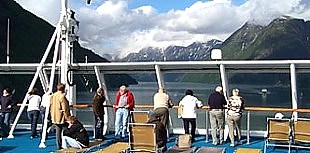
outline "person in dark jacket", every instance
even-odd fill
[[[93,110],[95,118],[95,140],[102,141],[103,139],[103,134],[104,116],[105,112],[104,111],[104,107],[103,105],[106,99],[104,94],[104,90],[102,88],[98,88],[93,100]]]
[[[210,108],[209,115],[210,116],[211,132],[213,143],[213,145],[222,144],[223,144],[224,138],[224,113],[225,105],[227,105],[227,102],[225,97],[223,94],[222,90],[223,90],[221,86],[217,86],[215,90],[215,92],[211,93],[208,100],[208,104]],[[217,134],[219,131],[219,141],[218,143]]]
[[[84,148],[89,146],[89,137],[86,130],[83,126],[78,120],[75,116],[70,116],[66,119],[66,124],[67,122],[68,126],[63,132],[62,143],[62,148],[66,148],[70,147],[75,148],[80,148],[78,149]]]
[[[13,108],[13,106],[15,106],[17,102],[13,98],[11,91],[9,88],[5,88],[3,91],[3,95],[0,95],[0,123],[2,131],[2,136],[7,137],[9,133],[10,127],[10,119]]]
[[[163,151],[166,151],[167,150],[166,146],[167,140],[167,131],[163,123],[161,122],[160,118],[161,117],[156,114],[152,114],[150,117],[150,118],[147,123],[155,124],[156,125],[155,127],[156,139],[156,143],[158,147],[159,148],[163,148]]]

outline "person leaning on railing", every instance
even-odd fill
[[[104,116],[105,112],[104,111],[104,107],[103,105],[106,99],[104,94],[104,90],[102,88],[98,88],[96,93],[93,99],[93,110],[95,118],[95,140],[100,141],[104,140],[103,139],[103,132]]]
[[[156,92],[153,98],[154,102],[154,114],[156,114],[160,117],[161,121],[165,126],[166,129],[168,129],[169,117],[169,109],[167,108],[171,108],[173,105],[169,96],[166,92],[164,88],[160,87],[158,90],[157,94]]]
[[[196,112],[196,108],[200,108],[203,106],[201,101],[196,98],[193,94],[193,91],[188,89],[187,91],[186,89],[185,95],[182,99],[179,104],[179,106],[183,108],[183,110],[181,116],[184,126],[185,134],[189,134],[189,124],[191,124],[191,140],[193,143],[195,139],[196,121],[197,116]]]
[[[29,96],[27,98],[28,106],[27,111],[28,119],[30,120],[31,128],[31,137],[29,138],[34,138],[38,137],[36,129],[37,129],[37,125],[39,117],[40,111],[39,112],[40,108],[39,107],[41,102],[41,98],[38,94],[38,92],[37,88],[33,88],[29,93]]]
[[[228,107],[227,116],[227,123],[229,130],[229,135],[231,142],[230,146],[235,146],[234,139],[234,130],[236,127],[236,131],[238,140],[238,144],[241,144],[241,122],[242,112],[244,109],[244,102],[243,98],[239,95],[239,90],[237,89],[233,89],[232,91],[232,95],[233,96],[229,97],[228,102],[227,109]]]
[[[116,95],[116,100],[115,105],[113,105],[114,108],[116,113],[115,120],[115,140],[117,141],[121,140],[122,141],[128,135],[127,132],[127,125],[129,117],[129,112],[133,110],[135,103],[134,95],[133,95],[131,91],[127,89],[125,85],[122,85]]]
[[[210,108],[209,115],[210,116],[211,132],[213,143],[213,145],[217,145],[219,143],[222,144],[223,144],[224,136],[224,108],[227,103],[227,102],[222,92],[222,88],[221,86],[217,86],[215,90],[215,92],[211,93],[208,100],[208,104]],[[218,142],[217,135],[217,130],[219,130],[219,142]]]

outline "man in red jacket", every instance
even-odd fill
[[[128,89],[127,90],[125,85],[122,85],[116,95],[116,102],[113,106],[115,109],[116,114],[115,121],[115,139],[122,139],[127,136],[127,127],[129,112],[133,110],[135,101],[132,92],[131,93]]]

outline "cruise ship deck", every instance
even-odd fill
[[[26,131],[27,130],[16,130],[14,139],[3,138],[0,142],[0,152],[8,153],[25,152],[57,152],[56,148],[55,137],[53,133],[51,133],[46,141],[46,148],[40,148],[38,147],[40,143],[40,138],[36,138],[30,139],[30,130]],[[212,147],[225,148],[226,153],[231,153],[235,152],[239,148],[243,148],[260,149],[263,153],[264,145],[264,137],[251,137],[249,145],[246,141],[246,137],[242,137],[242,144],[234,147],[230,147],[228,142],[222,145],[213,146],[212,141],[206,142],[205,136],[201,135],[197,135],[195,141],[191,146],[196,149],[206,147]],[[105,137],[106,139],[99,145],[88,150],[84,152],[99,152],[109,146],[113,144],[114,137],[113,134],[110,134]],[[288,152],[288,149],[284,147],[269,147],[267,151],[269,153],[279,153]],[[169,139],[167,146],[169,148],[175,145],[175,140],[178,135],[172,135]],[[310,152],[310,150],[298,149],[299,150],[292,149],[291,152],[295,152],[302,153]],[[93,141],[92,135],[89,140]]]

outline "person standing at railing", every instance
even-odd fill
[[[40,107],[41,121],[42,122],[41,133],[43,133],[44,122],[46,110],[47,106],[50,105],[50,100],[51,92],[48,92],[48,89],[46,89],[46,93],[42,96],[42,99]],[[51,126],[50,123],[51,125],[50,120],[50,115],[48,112],[47,123],[47,129]],[[48,135],[46,133],[46,139]]]
[[[38,92],[37,88],[34,88],[29,92],[29,96],[27,97],[28,105],[27,111],[28,117],[29,121],[30,119],[31,129],[31,134],[30,138],[34,138],[38,137],[36,129],[37,129],[37,125],[40,113],[40,108],[41,98],[38,94]]]
[[[65,126],[65,119],[70,116],[69,103],[66,97],[65,96],[65,84],[59,83],[57,86],[57,92],[55,92],[52,96],[51,94],[50,107],[51,119],[53,124],[55,125],[56,131],[56,140],[57,150],[62,149],[61,144],[62,146],[62,138],[61,134]]]
[[[173,105],[169,96],[166,92],[164,88],[159,88],[157,93],[155,94],[153,98],[154,102],[154,114],[155,114],[160,117],[162,123],[164,124],[166,129],[168,129],[169,117],[169,109],[167,108],[171,108]]]
[[[134,96],[133,95],[131,91],[127,89],[125,85],[122,85],[116,95],[116,101],[115,105],[113,105],[114,108],[116,113],[115,120],[115,139],[116,141],[123,140],[128,135],[127,132],[127,126],[129,118],[129,112],[133,110],[135,102]]]
[[[7,137],[9,135],[10,125],[10,119],[13,109],[13,105],[14,107],[17,103],[17,102],[13,97],[11,90],[9,88],[5,88],[4,90],[3,88],[3,95],[0,95],[0,105],[1,103],[0,110],[0,121],[2,133],[2,137]]]
[[[224,113],[225,105],[227,105],[227,102],[223,94],[221,86],[217,86],[214,93],[211,93],[208,100],[208,104],[210,109],[209,114],[210,121],[211,127],[211,132],[213,143],[213,145],[222,144],[223,144],[224,140]],[[219,142],[217,136],[217,135],[219,131]]]
[[[229,130],[229,135],[231,142],[230,146],[235,146],[234,139],[234,131],[236,128],[236,132],[238,140],[238,144],[241,144],[241,122],[242,112],[244,109],[244,101],[242,97],[240,96],[239,95],[239,89],[233,89],[232,92],[232,96],[228,98],[228,103],[227,108],[228,106],[227,117],[227,122]]]
[[[104,90],[102,88],[98,88],[95,95],[93,99],[93,110],[95,118],[95,140],[100,141],[102,141],[104,137],[103,134],[104,116],[105,112],[104,111],[104,107],[103,105],[106,99],[104,94]]]
[[[191,90],[186,90],[185,95],[181,101],[180,100],[179,106],[183,108],[183,110],[181,116],[184,126],[185,134],[189,134],[189,124],[191,124],[191,140],[193,143],[195,139],[196,121],[197,116],[196,112],[196,108],[199,108],[203,106],[201,101],[200,101],[194,96],[193,95],[193,91]]]

